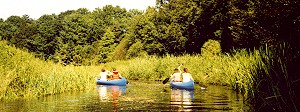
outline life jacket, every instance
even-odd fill
[[[120,79],[119,75],[117,71],[113,71],[112,79],[115,80]]]

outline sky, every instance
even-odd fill
[[[126,8],[127,10],[132,9],[145,10],[149,6],[155,6],[155,4],[156,0],[4,0],[6,1],[1,1],[0,6],[0,18],[4,19],[5,20],[9,17],[13,15],[22,16],[26,14],[30,16],[29,17],[33,19],[37,19],[43,15],[46,14],[53,14],[53,13],[57,15],[61,13],[62,12],[69,10],[76,10],[80,8],[86,8],[90,11],[92,11],[96,8],[101,8],[106,5],[120,6],[122,8]]]

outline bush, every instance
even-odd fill
[[[201,52],[202,56],[208,57],[215,56],[219,56],[221,53],[221,49],[220,42],[216,40],[213,40],[209,39],[208,41],[204,43],[201,49]]]

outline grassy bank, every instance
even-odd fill
[[[99,71],[93,71],[88,67],[60,66],[62,65],[55,64],[51,62],[47,62],[40,60],[36,58],[31,54],[27,52],[22,51],[13,47],[6,45],[6,42],[2,41],[0,43],[0,77],[3,77],[0,81],[1,85],[0,86],[0,99],[7,99],[28,98],[37,97],[45,95],[50,95],[72,90],[81,90],[88,89],[95,86],[90,86],[95,84],[93,74]]]

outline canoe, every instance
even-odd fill
[[[171,88],[183,89],[190,90],[194,90],[194,82],[195,81],[191,80],[188,82],[178,82],[170,81]]]
[[[126,78],[121,78],[123,79],[115,80],[103,80],[97,79],[96,83],[97,81],[97,84],[102,85],[113,85],[122,86],[126,86],[126,81],[127,83]]]

